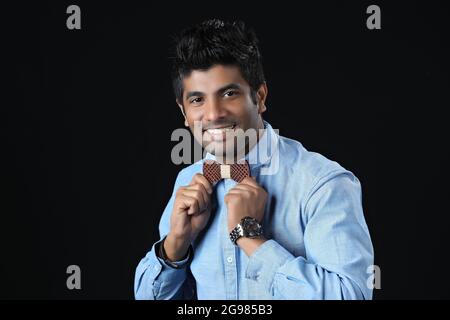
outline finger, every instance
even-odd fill
[[[176,200],[178,203],[181,210],[185,211],[189,209],[191,204],[191,197],[190,197],[183,193],[179,193],[181,194],[178,194]]]
[[[244,184],[238,184],[229,190],[230,191],[228,192],[233,191],[232,193],[235,193],[248,196],[249,195],[253,195],[258,193],[258,189],[252,186]]]
[[[232,188],[229,190],[234,190],[232,189],[239,190],[250,191],[254,191],[256,190],[255,187],[245,184],[238,184],[236,185]]]
[[[195,214],[200,211],[200,208],[198,200],[196,198],[186,197],[185,198],[185,203],[188,207],[187,212],[188,215],[191,215]]]
[[[198,210],[198,203],[196,199],[184,195],[180,195],[178,199],[180,205],[180,209],[181,209],[183,213],[187,213],[189,215],[194,214],[192,213],[196,210]]]
[[[196,202],[197,207],[197,211],[202,211],[206,208],[206,204],[200,191],[196,190],[190,190],[186,189],[185,191],[184,189],[183,195],[184,197],[194,199]],[[188,210],[188,213],[193,214],[192,210]]]
[[[253,177],[247,177],[243,179],[240,184],[244,184],[248,185],[258,188],[261,186],[255,181],[257,180]]]
[[[242,189],[238,189],[232,188],[234,189],[230,189],[227,194],[240,195],[252,194],[253,192],[252,190]]]
[[[205,200],[205,196],[201,191],[197,190],[189,190],[187,191],[192,192],[192,194],[188,196],[190,196],[196,199],[199,205],[199,211],[204,211],[208,204],[208,200],[209,199]]]
[[[198,200],[199,199],[193,198],[194,202],[191,210],[188,210],[187,214],[191,216],[195,216],[205,213],[203,212],[208,212],[209,206],[209,204],[208,203],[203,205],[202,206]]]
[[[194,184],[199,183],[203,185],[209,194],[212,194],[213,190],[211,183],[205,178],[203,174],[198,173],[194,175],[191,181],[191,184]]]
[[[224,200],[227,205],[230,203],[235,203],[233,202],[237,201],[242,198],[242,193],[238,191],[233,191],[231,190],[225,195]]]
[[[200,192],[204,202],[207,203],[209,202],[210,197],[207,191],[203,185],[199,183],[197,183],[197,184],[186,187],[187,190],[191,190],[198,191]]]
[[[234,195],[242,197],[247,198],[251,197],[254,192],[249,190],[237,189],[233,190],[231,190],[226,194]]]

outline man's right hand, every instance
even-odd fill
[[[191,243],[205,227],[209,219],[211,211],[211,195],[213,190],[211,184],[203,175],[198,173],[193,178],[191,182],[188,186],[181,187],[177,190],[172,213],[170,220],[170,230],[164,242],[164,249],[168,259],[172,261],[178,261],[186,255]]]

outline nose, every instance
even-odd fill
[[[203,116],[203,120],[209,122],[213,122],[226,117],[226,111],[225,109],[218,100],[213,98],[214,99],[209,99],[209,101],[203,106],[205,107]]]

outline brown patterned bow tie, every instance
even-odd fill
[[[223,179],[229,178],[239,183],[245,178],[250,176],[250,171],[249,166],[247,161],[245,161],[238,163],[226,165],[221,164],[213,160],[205,160],[203,164],[203,174],[208,181],[213,184]]]

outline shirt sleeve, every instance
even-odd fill
[[[276,299],[372,299],[372,288],[367,284],[369,276],[368,267],[373,265],[373,249],[368,229],[364,219],[361,200],[361,187],[357,178],[349,172],[326,177],[318,181],[308,197],[303,213],[305,224],[304,234],[305,256],[296,257],[274,240],[269,240],[262,244],[249,258],[249,262],[246,272],[246,278],[258,282]]]
[[[175,265],[177,268],[181,268],[186,267],[191,258],[190,249],[185,259],[178,261],[171,261],[171,263]],[[158,254],[159,250],[159,248],[162,244],[163,239],[160,239],[155,245],[155,253],[158,259],[162,265],[166,267],[171,268],[171,266],[166,263]]]
[[[172,267],[166,264],[162,259],[157,256],[159,245],[169,232],[169,223],[174,201],[176,190],[181,186],[180,179],[177,177],[173,193],[162,215],[159,225],[160,240],[153,244],[152,248],[140,262],[136,269],[134,287],[135,298],[138,300],[158,300],[181,299],[188,299],[192,298],[195,292],[192,274],[188,271],[190,257],[188,256],[185,260],[174,262],[183,267],[178,269]]]

